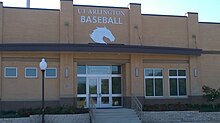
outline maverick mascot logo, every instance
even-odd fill
[[[103,44],[107,44],[105,40],[104,42],[104,37],[109,39],[109,41],[114,42],[115,40],[115,38],[111,31],[105,27],[97,27],[97,28],[93,30],[93,31],[90,35],[90,36],[94,42]]]

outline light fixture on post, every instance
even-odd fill
[[[40,63],[39,66],[42,72],[42,123],[44,123],[45,122],[44,117],[45,110],[44,107],[44,74],[47,67],[47,64],[44,58],[43,58]]]

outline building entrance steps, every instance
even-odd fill
[[[117,109],[96,109],[96,118],[95,123],[141,123],[141,121],[136,114],[132,109],[119,108]]]

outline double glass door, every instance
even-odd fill
[[[97,108],[110,107],[112,103],[112,99],[111,94],[112,96],[111,88],[112,84],[111,82],[111,78],[109,77],[88,77],[87,84],[90,87],[87,87],[87,91],[91,96],[93,100],[94,101]]]

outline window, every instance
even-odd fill
[[[77,67],[77,74],[86,74],[86,66],[80,66],[82,65],[78,66]]]
[[[112,68],[112,74],[121,74],[121,66],[119,65],[113,65]]]
[[[169,76],[170,96],[185,96],[187,95],[186,82],[186,70],[170,69],[169,72]]]
[[[121,77],[112,77],[112,94],[121,94],[122,93],[121,90]]]
[[[77,94],[86,94],[86,77],[78,77],[77,88]]]
[[[28,78],[37,78],[37,68],[35,67],[26,67],[25,70],[25,77]]]
[[[161,69],[150,69],[146,68],[145,71],[145,96],[163,96],[163,70]]]
[[[45,77],[48,78],[57,78],[57,69],[55,68],[47,68],[45,72]]]
[[[4,74],[5,77],[8,78],[16,78],[17,76],[17,68],[15,67],[5,67]]]

